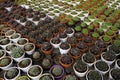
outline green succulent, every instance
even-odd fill
[[[67,75],[65,78],[65,80],[77,80],[76,76],[72,75]]]
[[[54,76],[60,76],[62,74],[62,70],[60,66],[55,66],[54,68],[53,66],[52,73]]]
[[[80,20],[78,17],[75,17],[72,19],[76,22]]]
[[[0,66],[7,66],[10,62],[11,61],[7,58],[4,58],[0,60]]]
[[[9,69],[6,73],[6,76],[10,78],[8,79],[11,79],[15,77],[16,75],[17,73],[18,75],[18,69],[16,68],[11,68],[13,69]]]
[[[93,32],[95,33],[92,33],[92,37],[97,38],[99,37],[99,34],[97,32]]]
[[[26,44],[24,47],[25,50],[28,51],[32,50],[33,49],[33,45],[31,44]]]
[[[82,33],[84,34],[88,34],[88,30],[86,29],[82,29]]]
[[[114,34],[112,30],[109,30],[106,32],[108,36],[110,36],[114,35]]]
[[[0,50],[0,56],[1,58],[4,54],[4,51],[2,50]]]
[[[49,59],[45,58],[46,59],[43,59],[42,65],[45,67],[49,67],[47,66],[51,65],[51,63]]]
[[[108,36],[106,34],[103,38],[103,40],[106,42],[108,42],[112,39]]]
[[[33,66],[35,67],[31,67],[28,72],[29,74],[29,75],[33,76],[37,76],[41,73],[41,69],[37,66]]]
[[[15,80],[30,80],[30,78],[26,76],[20,76]]]
[[[73,22],[72,20],[68,22],[68,25],[72,26],[73,24],[74,26],[74,20]]]
[[[120,46],[120,40],[114,40],[113,44],[116,46]]]
[[[12,57],[17,58],[21,57],[24,53],[24,50],[20,47],[15,47],[10,51],[12,52],[11,55]]]
[[[30,60],[28,59],[23,60],[21,61],[21,65],[24,65],[24,67],[28,66],[30,62]]]
[[[76,27],[75,25],[75,29],[77,32],[81,31],[81,28],[78,24]]]
[[[51,76],[52,75],[45,75],[39,78],[41,79],[38,80],[53,80]]]

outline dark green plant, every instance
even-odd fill
[[[10,51],[15,47],[17,47],[17,45],[13,44],[6,46],[6,50]]]
[[[76,76],[72,75],[67,75],[64,80],[77,80]]]
[[[97,38],[99,37],[99,34],[97,32],[93,32],[95,33],[92,33],[92,37]]]
[[[109,30],[106,32],[108,36],[113,36],[114,34],[112,30]]]
[[[88,29],[82,29],[82,33],[86,35],[88,35]]]
[[[95,56],[93,54],[89,53],[85,53],[85,55],[83,57],[84,61],[88,63],[93,63],[95,60]]]
[[[109,49],[109,50],[114,52],[115,54],[119,54],[120,52],[119,46],[118,46],[114,44],[110,46]]]
[[[104,37],[103,35],[103,40],[106,42],[108,42],[112,39],[108,36],[106,34]]]
[[[71,48],[70,53],[71,55],[75,56],[79,56],[80,54],[80,50],[78,48],[74,47],[75,48]]]
[[[114,40],[113,44],[116,46],[120,47],[120,40]]]
[[[11,41],[8,39],[3,39],[5,40],[1,40],[0,43],[1,45],[5,45],[9,43]]]
[[[76,24],[75,29],[77,32],[81,31],[81,28],[78,24],[77,26]]]
[[[113,69],[111,72],[111,74],[114,80],[119,80],[120,78],[119,74],[120,76],[120,69]]]
[[[95,66],[97,66],[95,67],[101,71],[107,71],[109,68],[108,64],[103,61],[98,61],[99,62],[96,62]]]
[[[90,79],[95,80],[102,80],[102,75],[97,71],[93,70],[89,72],[87,76],[88,80],[92,80]]]
[[[81,73],[87,71],[88,66],[87,68],[87,66],[88,65],[81,61],[83,60],[79,59],[75,65],[74,68],[75,66],[76,71],[81,72]]]

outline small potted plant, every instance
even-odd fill
[[[117,59],[115,63],[115,68],[116,68],[120,69],[120,59]]]
[[[45,54],[47,55],[52,54],[53,49],[52,45],[48,42],[44,42],[41,47],[41,51]]]
[[[73,37],[68,37],[67,42],[72,46],[70,47],[75,47],[77,42],[77,41],[76,37],[72,36]]]
[[[86,80],[92,80],[90,79],[95,80],[103,80],[103,77],[101,73],[95,70],[90,70],[86,75]]]
[[[28,72],[27,71],[32,65],[32,60],[29,58],[24,58],[20,60],[21,61],[17,63],[19,64],[17,64],[19,69],[20,69],[24,72]]]
[[[99,33],[95,32],[91,34],[93,35],[92,36],[94,40],[97,40],[99,37]]]
[[[22,49],[27,42],[28,44],[28,39],[26,38],[21,38],[17,41],[17,45],[21,47]]]
[[[43,68],[48,69],[51,67],[53,62],[52,61],[52,60],[48,58],[45,58],[43,59],[41,64]]]
[[[84,37],[82,33],[80,32],[75,33],[74,35],[77,39],[78,42],[83,40]]]
[[[71,48],[70,44],[69,44],[66,42],[62,42],[60,45],[59,49],[61,54],[67,54],[68,52]]]
[[[62,42],[65,42],[66,41],[68,37],[66,33],[59,33],[59,37]]]
[[[74,30],[73,28],[68,28],[65,30],[65,34],[66,33],[68,37],[72,37],[73,36],[75,31]]]
[[[59,48],[59,47],[61,43],[60,39],[57,37],[53,38],[50,40],[51,45],[55,48]]]
[[[94,65],[95,69],[96,70],[103,74],[105,74],[109,72],[110,68],[110,66],[105,62],[101,60],[97,60]]]
[[[84,40],[85,43],[89,46],[91,46],[93,44],[93,40],[91,36],[85,36],[83,40]]]
[[[29,77],[34,80],[39,80],[39,77],[42,75],[43,71],[42,67],[38,65],[34,65],[30,67],[27,72],[28,77]]]
[[[85,52],[88,51],[88,47],[85,42],[81,41],[77,44],[77,49],[78,47],[83,54]]]
[[[20,76],[15,80],[29,80],[31,79],[27,76]]]
[[[104,52],[101,54],[101,60],[104,61],[109,65],[111,65],[114,61],[115,63],[116,55],[113,53],[115,52],[113,52],[109,50],[110,51]]]
[[[38,62],[42,60],[44,55],[41,51],[35,51],[32,55],[32,59],[34,62]]]
[[[0,59],[1,59],[6,56],[6,52],[2,49],[0,49]]]
[[[59,79],[63,77],[64,73],[64,68],[62,66],[58,65],[53,65],[50,69],[50,73],[53,75],[55,79]]]
[[[17,43],[17,41],[21,38],[21,34],[17,33],[13,34],[10,38],[10,40],[11,40],[16,43]]]
[[[84,36],[87,36],[89,33],[88,29],[82,29],[82,32]]]
[[[59,59],[59,63],[65,68],[70,68],[68,67],[72,66],[73,62],[74,62],[73,59],[73,57],[72,59],[69,55],[65,54],[62,54],[64,55],[61,55]]]
[[[24,46],[24,50],[28,55],[32,55],[35,50],[35,44],[31,43],[26,43]]]
[[[24,58],[25,54],[24,50],[22,48],[18,47],[14,47],[11,51],[11,56],[14,60],[18,62],[23,58]]]
[[[13,63],[13,59],[10,57],[6,56],[0,59],[0,68],[4,70],[5,70],[11,67]]]
[[[69,74],[65,76],[61,79],[64,80],[78,80],[78,78],[74,75]]]
[[[55,80],[53,76],[54,75],[52,75],[49,73],[45,73],[41,75],[39,79],[40,80]]]
[[[109,79],[115,80],[119,80],[120,78],[119,74],[120,76],[120,69],[118,69],[112,68],[109,72]]]
[[[88,65],[81,61],[83,60],[79,59],[73,66],[73,69],[75,73],[78,77],[84,77],[88,71],[89,67],[88,69]]]
[[[71,48],[69,52],[70,56],[76,60],[80,58],[81,54],[80,50],[76,47],[72,47],[74,48]]]
[[[110,36],[112,39],[115,35],[114,32],[112,30],[108,30],[106,33],[106,35]]]
[[[110,44],[111,42],[111,38],[109,36],[105,35],[102,37],[102,40],[106,42],[106,44]]]
[[[11,29],[12,30],[8,30],[5,34],[5,36],[9,38],[14,34],[16,33],[16,31]]]
[[[6,46],[11,44],[11,41],[7,38],[5,39],[0,40],[0,45],[4,50],[6,47]]]
[[[82,56],[82,61],[88,65],[89,66],[91,66],[95,63],[96,59],[96,58],[93,54],[89,53],[84,53]]]
[[[19,69],[16,67],[11,67],[11,68],[7,70],[4,74],[4,79],[7,80],[11,80],[9,79],[14,80],[15,80],[19,77],[21,73],[20,74],[20,69]]]

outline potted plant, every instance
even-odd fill
[[[112,68],[109,72],[109,79],[116,80],[120,79],[120,75],[119,77],[120,73],[120,69],[118,69]]]
[[[53,38],[50,40],[51,45],[55,48],[59,48],[59,47],[61,43],[60,39],[57,37]]]
[[[47,55],[52,54],[53,49],[52,45],[48,42],[44,42],[41,47],[41,51],[45,54]]]
[[[42,67],[38,65],[34,65],[30,67],[27,72],[28,77],[30,77],[30,78],[35,80],[39,80],[39,77],[42,75],[43,71]]]
[[[61,55],[59,59],[59,63],[65,68],[70,68],[68,67],[72,66],[73,62],[74,62],[73,59],[73,57],[72,59],[69,55],[65,54],[62,54],[64,55]]]
[[[77,39],[78,42],[83,40],[84,37],[82,33],[80,32],[76,32],[74,35]]]
[[[105,74],[109,72],[110,68],[110,66],[105,62],[101,60],[97,60],[94,65],[95,69],[96,70],[103,74]]]
[[[106,35],[111,36],[112,39],[114,36],[115,36],[113,31],[112,30],[108,30],[106,33]]]
[[[16,33],[16,31],[11,29],[12,30],[8,30],[5,34],[5,36],[9,38],[14,34]]]
[[[64,68],[62,66],[58,65],[53,65],[50,69],[50,73],[53,75],[55,79],[59,79],[63,77],[64,73]]]
[[[120,59],[117,59],[115,63],[115,68],[116,68],[120,69]]]
[[[4,79],[7,80],[11,80],[9,79],[14,80],[15,80],[21,75],[20,71],[21,70],[16,67],[11,67],[11,68],[7,70],[4,74]]]
[[[25,54],[24,50],[22,48],[18,47],[14,47],[11,51],[11,56],[14,60],[18,62],[23,58],[24,58]]]
[[[84,36],[87,36],[89,34],[88,29],[82,29],[82,32]]]
[[[61,79],[64,80],[78,80],[78,78],[74,75],[69,74],[65,76]]]
[[[88,51],[88,47],[85,42],[81,41],[77,44],[77,49],[78,47],[83,54],[85,52]]]
[[[2,49],[0,49],[0,59],[1,59],[6,56],[6,52]]]
[[[45,58],[43,59],[41,64],[43,68],[48,69],[51,67],[53,62],[52,61],[52,60],[48,58]]]
[[[93,44],[93,40],[91,36],[85,36],[83,40],[87,45],[87,46],[91,46]]]
[[[31,79],[27,76],[20,76],[15,80],[29,80]]]
[[[31,55],[35,50],[35,44],[31,43],[26,43],[24,46],[24,51],[29,55]]]
[[[74,31],[80,32],[81,31],[81,27],[78,25],[76,25],[74,29],[76,30]]]
[[[40,51],[35,51],[32,55],[32,59],[34,62],[38,62],[42,60],[44,56],[44,54]]]
[[[70,44],[69,44],[66,42],[62,42],[60,45],[59,49],[61,54],[65,54],[68,53],[68,52],[71,48]]]
[[[59,37],[62,42],[65,42],[66,41],[68,37],[66,33],[59,33]]]
[[[73,66],[73,69],[75,73],[78,77],[84,77],[88,71],[88,65],[81,61],[83,60],[79,59]]]
[[[90,70],[86,75],[86,80],[92,80],[90,79],[95,80],[103,80],[103,77],[101,73],[95,70]]]
[[[120,51],[119,46],[116,46],[120,43],[114,43],[116,44],[113,43],[112,45],[108,46],[107,50],[109,50],[113,52],[113,55],[114,53],[117,57],[120,53]]]
[[[115,63],[116,55],[113,53],[115,52],[113,52],[109,50],[110,51],[104,52],[101,54],[101,60],[104,61],[109,65],[111,65],[114,61]]]
[[[80,58],[81,54],[79,49],[76,47],[72,47],[74,48],[71,48],[68,54],[70,54],[71,57],[76,60]]]
[[[6,47],[6,46],[11,44],[11,41],[7,38],[5,39],[0,40],[0,45],[4,50]]]
[[[74,30],[73,28],[68,28],[65,30],[65,34],[66,33],[68,37],[72,37],[73,36],[75,31]]]
[[[22,49],[27,42],[28,44],[28,39],[26,38],[21,38],[17,41],[17,45],[21,47]]]
[[[77,41],[76,37],[72,36],[73,37],[68,37],[67,41],[72,47],[76,46]]]
[[[94,40],[97,40],[99,37],[99,33],[95,32],[91,34],[93,35],[92,36]]]
[[[11,67],[13,63],[13,59],[10,57],[6,56],[0,59],[0,68],[4,70],[5,70]]]
[[[24,58],[20,60],[17,65],[19,69],[20,69],[24,72],[28,72],[27,71],[32,65],[32,60],[29,58]]]
[[[54,75],[52,75],[49,73],[45,73],[41,75],[39,79],[40,80],[55,80],[53,76]]]
[[[82,61],[88,65],[89,66],[91,66],[95,63],[96,59],[96,58],[93,54],[89,53],[84,53],[82,56]]]
[[[21,38],[21,34],[17,33],[13,34],[10,38],[10,40],[11,40],[16,43],[17,43],[17,41]]]

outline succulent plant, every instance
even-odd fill
[[[63,55],[61,61],[61,62],[65,64],[69,64],[72,63],[72,58],[68,55]]]
[[[33,56],[34,59],[36,59],[40,58],[41,54],[38,52],[34,52],[32,56]]]
[[[27,52],[28,51],[32,50],[34,46],[32,45],[34,44],[29,44],[29,43],[25,45],[24,48]]]
[[[19,37],[19,34],[13,34],[11,37],[11,39],[14,39]]]
[[[59,66],[54,66],[51,72],[54,76],[60,76],[62,73],[62,68]]]
[[[24,54],[24,50],[22,48],[18,47],[14,47],[12,50],[11,56],[15,58],[19,58],[20,57]]]
[[[114,80],[119,80],[120,78],[119,74],[120,76],[120,69],[113,69],[111,72],[111,74]]]
[[[18,69],[16,68],[11,68],[13,69],[9,69],[6,73],[6,77],[8,77],[10,79],[14,78],[18,73]]]
[[[33,66],[35,67],[31,67],[28,71],[28,74],[31,76],[37,76],[41,73],[41,69],[37,66]]]
[[[53,80],[51,76],[52,75],[45,75],[39,78],[41,79],[38,80]]]
[[[5,54],[3,50],[0,50],[0,57],[1,57]]]
[[[77,77],[74,75],[67,75],[64,80],[77,80]]]
[[[42,62],[42,66],[45,68],[49,67],[51,65],[51,61],[49,60],[50,59],[44,58]]]
[[[0,61],[0,66],[2,67],[6,66],[10,63],[10,59],[8,58],[2,58]]]
[[[74,56],[79,56],[80,54],[80,50],[76,47],[72,48],[71,47],[70,54]]]
[[[8,39],[3,39],[5,40],[1,40],[0,43],[1,45],[5,45],[9,43],[11,41]]]
[[[108,36],[106,34],[103,38],[103,40],[106,42],[108,42],[112,39]]]
[[[110,46],[109,49],[110,50],[114,52],[115,54],[119,54],[120,52],[119,46],[118,46],[114,44]]]
[[[25,39],[19,39],[18,42],[18,44],[22,44],[20,45],[27,43],[27,40]]]
[[[6,46],[6,50],[10,51],[15,47],[17,47],[17,45],[13,44]]]
[[[24,59],[26,60],[22,60],[19,65],[21,66],[19,67],[26,67],[30,64],[30,60],[28,59]]]
[[[95,56],[93,54],[89,53],[85,53],[85,55],[83,57],[84,61],[88,63],[93,63],[95,60]]]
[[[75,29],[77,32],[81,31],[81,28],[78,24],[77,26],[76,24]]]

